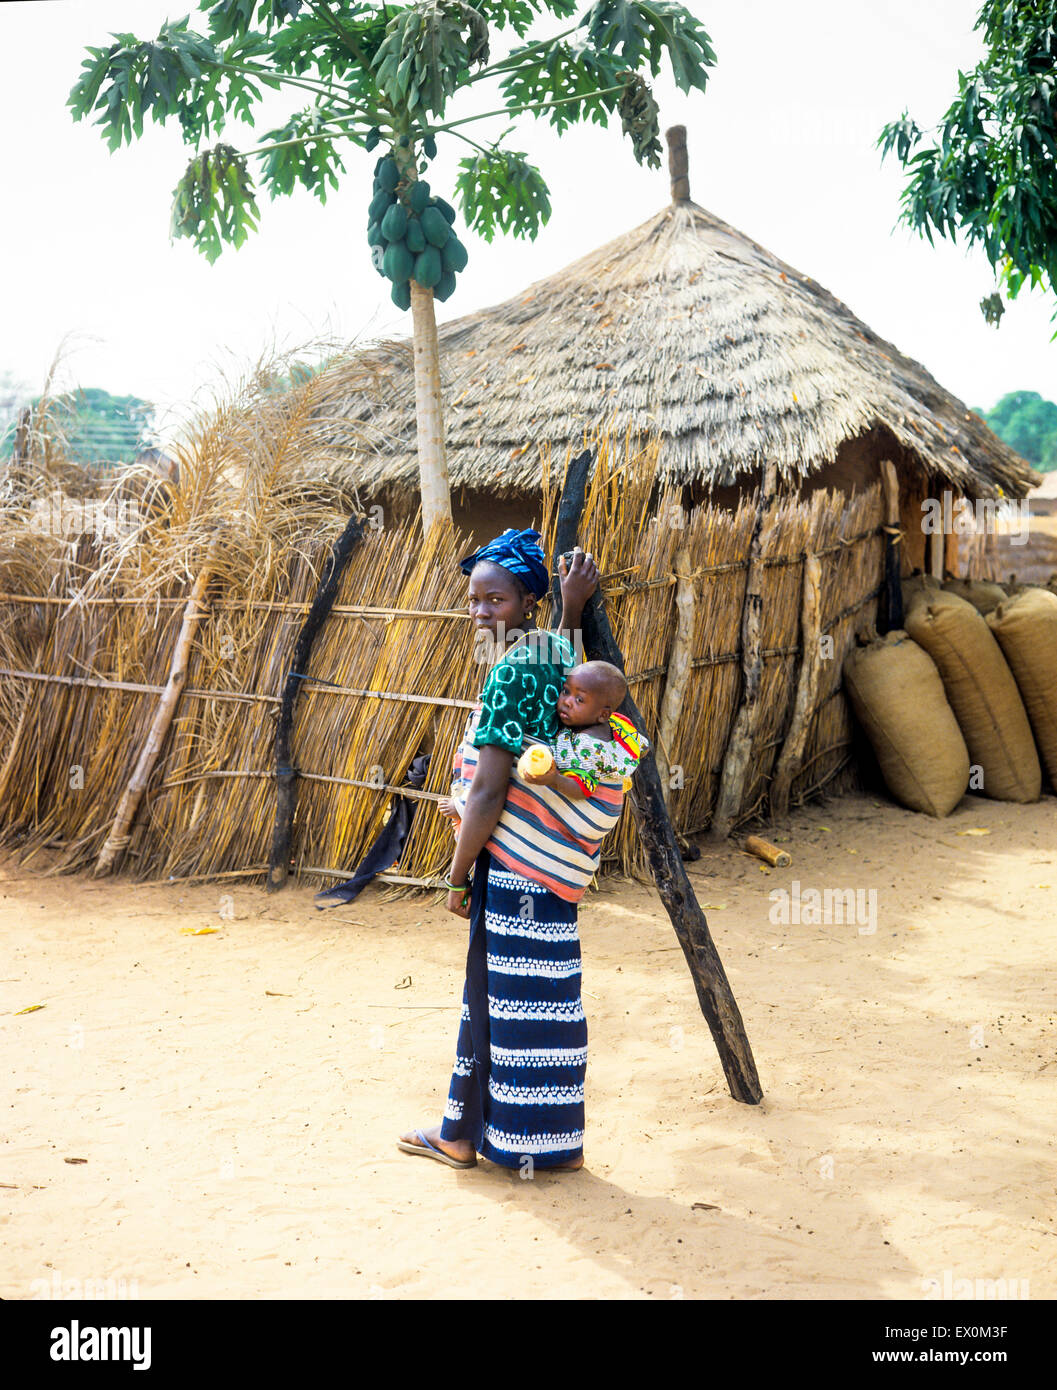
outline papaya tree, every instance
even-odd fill
[[[715,56],[700,21],[674,0],[596,0],[577,18],[577,0],[429,0],[404,6],[359,0],[200,0],[204,21],[199,32],[184,18],[166,23],[152,40],[120,32],[108,46],[90,48],[68,102],[76,121],[93,114],[112,152],[142,135],[145,120],[175,121],[194,153],[174,192],[170,234],[190,240],[212,263],[226,243],[238,248],[258,226],[258,187],[274,198],[304,186],[324,203],[343,173],[349,148],[377,151],[364,252],[392,283],[392,300],[413,317],[417,438],[424,530],[438,517],[451,523],[434,301],[450,297],[468,257],[455,229],[457,211],[424,178],[442,140],[467,146],[452,193],[468,226],[490,243],[498,231],[534,239],[551,214],[548,188],[539,169],[506,142],[516,120],[495,141],[478,142],[466,130],[478,120],[526,115],[547,120],[559,131],[585,120],[605,126],[618,116],[637,160],[656,168],[660,162],[658,111],[648,82],[667,61],[680,90],[703,90]],[[220,138],[235,119],[253,127],[265,91],[288,91],[301,103],[285,123],[262,133],[261,144],[241,150]],[[448,104],[472,86],[479,110],[447,120]],[[493,58],[493,34],[506,29],[513,38],[506,54]],[[538,22],[556,31],[536,40],[530,32]]]

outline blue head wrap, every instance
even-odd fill
[[[549,579],[543,551],[539,544],[540,533],[532,528],[519,531],[508,527],[502,534],[459,562],[461,573],[470,574],[476,564],[486,561],[499,565],[521,580],[537,598],[543,597],[549,590]]]

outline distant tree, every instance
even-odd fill
[[[1000,289],[1012,300],[1025,283],[1057,292],[1057,0],[986,0],[974,27],[983,30],[986,55],[969,73],[958,72],[958,92],[939,125],[926,135],[906,112],[885,126],[878,140],[884,158],[893,152],[909,175],[902,194],[900,220],[932,242],[934,230],[956,241],[959,230],[970,245],[981,244],[997,278],[994,291],[980,301],[985,318],[997,326],[1004,309]]]
[[[9,426],[16,422],[20,410],[31,401],[31,390],[27,385],[18,379],[10,371],[0,372],[0,433],[5,437]]]
[[[273,198],[303,186],[323,201],[337,185],[350,146],[378,151],[372,194],[366,197],[367,169],[358,169],[369,208],[367,239],[376,269],[392,281],[392,300],[413,315],[417,436],[424,527],[452,516],[445,458],[434,299],[447,300],[468,257],[454,230],[455,209],[422,179],[441,142],[457,139],[470,148],[456,183],[464,218],[488,242],[498,232],[533,238],[550,216],[549,191],[540,171],[506,141],[522,114],[548,119],[559,132],[581,120],[607,126],[616,116],[638,162],[660,165],[658,110],[647,81],[666,60],[681,91],[703,90],[714,55],[700,20],[676,0],[594,0],[575,21],[578,0],[425,0],[405,6],[374,0],[199,0],[208,32],[193,32],[186,17],[166,23],[153,41],[118,33],[110,46],[91,48],[69,100],[75,120],[93,114],[112,151],[142,135],[145,120],[176,120],[195,155],[174,193],[172,235],[190,237],[212,262],[226,242],[240,247],[257,224],[258,210],[248,156],[257,159],[257,177]],[[252,126],[263,89],[289,91],[308,104],[246,153],[212,140],[236,117]],[[493,32],[508,29],[523,41],[537,21],[553,26],[555,20],[571,24],[492,59]],[[453,96],[482,84],[491,89],[471,114],[448,121],[445,110]],[[499,115],[510,120],[498,138],[484,145],[465,132],[470,123]]]
[[[50,403],[47,428],[61,435],[64,455],[71,461],[91,465],[114,465],[133,461],[140,450],[148,443],[154,408],[152,404],[132,395],[116,396],[101,388],[84,388],[62,394]],[[9,454],[14,438],[14,422],[9,420],[0,448],[0,453]],[[25,401],[35,413],[40,404],[41,396]]]
[[[977,411],[998,436],[1032,465],[1046,472],[1057,467],[1057,404],[1032,391],[1019,391],[1006,394],[990,412]]]

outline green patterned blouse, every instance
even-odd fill
[[[566,674],[576,666],[576,656],[568,640],[546,629],[532,629],[509,649],[490,670],[480,695],[482,711],[471,741],[473,746],[495,745],[519,755],[526,736],[552,742],[562,727],[557,717],[557,702]]]

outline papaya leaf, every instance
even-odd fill
[[[487,241],[492,242],[497,231],[534,239],[551,214],[549,191],[539,170],[527,162],[524,153],[499,149],[462,159],[456,183],[467,224]]]
[[[214,149],[201,152],[190,163],[174,192],[170,232],[173,238],[189,237],[212,265],[220,254],[226,240],[240,247],[251,230],[256,230],[258,210],[245,158],[228,145],[218,144]]]
[[[532,52],[530,48],[515,48],[510,55],[513,60],[522,52],[530,54],[507,73],[499,82],[506,104],[511,108],[562,99],[562,104],[543,107],[531,113],[538,118],[548,118],[559,132],[577,122],[589,118],[597,124],[607,125],[607,117],[616,107],[618,93],[598,94],[602,90],[619,85],[618,73],[624,65],[608,51],[597,51],[584,39],[570,39]],[[572,97],[581,97],[579,101],[566,100]]]
[[[425,114],[441,116],[447,100],[472,66],[485,66],[489,55],[488,28],[480,13],[462,0],[424,0],[398,13],[390,21],[383,40],[372,61],[379,90],[396,107],[406,109],[413,119]]]
[[[295,114],[285,125],[266,132],[264,143],[278,145],[275,149],[261,151],[257,157],[262,163],[261,183],[268,188],[271,198],[291,194],[298,185],[304,186],[325,204],[328,190],[338,187],[337,173],[346,171],[335,144],[335,134],[324,125],[329,112],[325,107],[314,106]],[[308,143],[288,144],[284,142],[306,139]]]
[[[622,66],[638,71],[646,61],[653,77],[659,73],[663,56],[667,56],[677,86],[686,93],[693,88],[704,91],[707,80],[707,68],[715,64],[715,55],[703,26],[687,8],[673,0],[597,0],[580,22],[595,50],[611,50]]]
[[[521,37],[525,35],[536,17],[543,12],[549,12],[559,19],[568,19],[576,13],[576,0],[476,0],[474,7],[490,25],[499,30],[509,26]]]
[[[225,39],[243,34],[256,23],[268,31],[297,16],[302,8],[304,0],[220,0],[215,4],[203,3],[200,8],[208,11],[210,31],[216,38]]]

